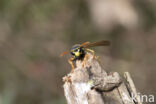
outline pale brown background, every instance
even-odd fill
[[[128,71],[131,73],[138,91],[144,94],[156,94],[156,0],[0,0],[0,104],[66,104],[62,86],[63,85],[62,78],[65,75],[72,69],[66,60],[71,56],[69,54],[63,58],[58,57],[64,51],[70,49],[71,46],[76,43],[82,43],[86,41],[94,42],[105,39],[111,41],[111,47],[102,47],[92,48],[96,51],[96,55],[100,56],[103,67],[106,67],[107,71],[116,71],[123,75],[123,72]]]

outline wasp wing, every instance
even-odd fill
[[[97,46],[106,46],[110,45],[110,41],[104,40],[101,41],[92,43],[87,43],[89,44],[82,45],[82,47],[87,48]]]
[[[83,43],[79,46],[81,47],[85,46],[91,43],[89,42],[88,41]]]

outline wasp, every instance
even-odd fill
[[[91,53],[93,56],[94,58],[95,56],[95,52],[93,50],[89,49],[90,47],[101,46],[106,46],[110,45],[110,41],[104,40],[100,41],[91,43],[87,41],[87,42],[81,44],[77,44],[73,45],[71,49],[68,51],[63,52],[61,55],[62,56],[66,55],[67,54],[71,53],[71,54],[73,57],[69,59],[68,60],[69,64],[71,64],[72,68],[73,71],[74,67],[73,61],[80,60],[84,60],[85,56],[87,52]]]

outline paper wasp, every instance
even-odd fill
[[[70,50],[71,51],[68,51],[64,52],[60,55],[63,56],[66,54],[71,53],[72,56],[74,56],[67,61],[71,64],[73,70],[74,68],[73,60],[74,61],[79,60],[83,60],[86,54],[86,52],[89,52],[93,54],[94,57],[94,51],[90,49],[87,48],[98,46],[106,46],[110,45],[110,42],[106,40],[101,40],[103,41],[93,42],[95,43],[86,42],[81,44],[77,44],[73,46]]]

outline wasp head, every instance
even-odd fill
[[[75,58],[79,59],[82,59],[84,57],[85,53],[84,48],[79,45],[81,44],[77,44],[73,46],[70,51],[71,51],[71,56],[72,54]]]

